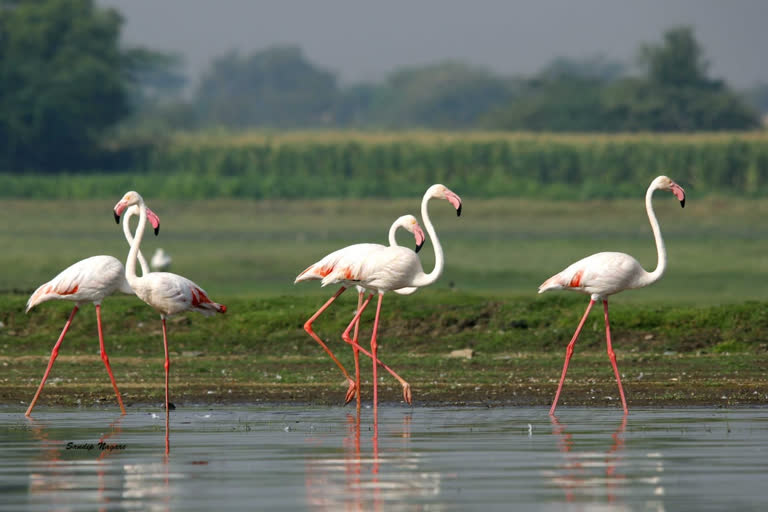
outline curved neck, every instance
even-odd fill
[[[659,223],[652,206],[652,198],[655,187],[649,187],[645,200],[647,212],[652,229],[656,245],[658,257],[657,266],[653,272],[647,274],[642,285],[648,285],[660,279],[663,275],[666,269],[667,263],[666,248],[661,233]]]
[[[130,207],[126,213],[123,218],[123,229],[125,237],[130,247],[133,243],[134,238],[130,230],[130,220],[133,216],[133,207]],[[142,272],[142,276],[147,275],[150,271],[149,267],[145,258],[139,249],[137,256]]]
[[[139,220],[136,232],[136,235],[132,243],[126,262],[126,278],[129,283],[130,284],[138,278],[136,274],[136,265],[137,257],[145,229],[147,218],[146,207],[142,201],[139,206]]]
[[[388,236],[389,244],[391,246],[396,246],[398,245],[396,239],[396,232],[399,228],[400,226],[398,222],[396,221],[390,228]]]
[[[442,274],[444,267],[444,257],[442,248],[432,223],[428,214],[428,203],[432,196],[425,195],[422,201],[421,210],[422,220],[434,248],[435,258],[435,268],[428,274],[421,274],[415,278],[412,286],[416,286],[421,287],[429,285],[435,282]]]

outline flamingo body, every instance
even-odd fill
[[[570,265],[562,271],[546,280],[539,288],[539,293],[554,290],[570,290],[588,294],[597,299],[606,297],[627,289],[644,287],[648,274],[635,258],[625,253],[617,252],[600,252],[584,258]]]
[[[132,290],[125,278],[123,264],[113,256],[99,255],[84,259],[68,267],[48,282],[41,285],[29,298],[26,308],[27,312],[39,304],[55,299],[67,300],[82,304],[90,302],[100,304],[104,298],[118,291],[128,294],[133,294]]]
[[[165,272],[152,272],[131,281],[131,286],[138,297],[157,311],[162,315],[169,316],[186,311],[195,311],[207,316],[226,312],[226,306],[211,301],[205,291],[189,279],[176,274]]]

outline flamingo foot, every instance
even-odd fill
[[[349,387],[346,394],[345,399],[345,405],[355,398],[356,392],[357,387],[355,381],[351,379],[349,379]]]
[[[403,386],[403,392],[404,400],[410,405],[412,405],[412,396],[410,384],[404,381]]]

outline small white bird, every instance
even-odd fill
[[[169,269],[172,261],[172,259],[169,254],[165,252],[163,248],[157,248],[154,253],[151,259],[150,264],[153,271],[165,271]]]

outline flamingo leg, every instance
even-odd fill
[[[105,365],[118,400],[122,415],[126,414],[122,398],[117,386],[116,381],[112,372],[107,354],[105,348],[100,311],[100,304],[96,304],[97,323],[100,348],[100,356]]]
[[[377,342],[376,338],[380,316],[381,305],[382,303],[383,294],[379,293],[371,341],[371,357],[373,361],[373,403],[374,425],[377,425],[377,406],[378,402],[377,389],[378,380],[377,375]],[[377,433],[375,429],[374,434],[374,438],[377,438]]]
[[[79,308],[75,305],[57,341],[52,350],[47,368],[35,395],[28,408],[25,414],[25,416],[29,417],[36,402],[41,392],[48,377],[54,362],[58,355],[59,348],[73,320],[73,319]]]
[[[340,369],[349,383],[349,386],[345,398],[345,404],[347,403],[355,396],[356,384],[342,365],[327,346],[312,329],[312,324],[335,300],[339,296],[346,290],[346,287],[342,286],[316,313],[305,322],[304,327],[305,331],[317,342],[321,345],[321,346],[332,359]]]
[[[582,318],[572,338],[567,347],[564,365],[558,388],[549,414],[553,417],[557,404],[563,385],[570,359],[572,355],[575,343],[582,329],[588,315],[595,302],[595,299],[591,299]]]
[[[410,385],[401,377],[389,367],[378,359],[374,357],[372,353],[359,345],[355,340],[351,339],[349,333],[353,326],[359,319],[359,317],[368,305],[374,294],[370,294],[359,309],[357,313],[342,335],[343,340],[352,345],[364,354],[372,359],[375,359],[376,363],[392,375],[403,386],[404,399],[408,404],[412,404],[412,397]]]
[[[161,315],[165,357],[164,365],[165,373],[165,406],[166,424],[165,447],[165,454],[169,455],[169,379],[169,372],[170,364],[168,346],[166,324],[166,320],[165,315]]]
[[[358,414],[359,415],[361,408],[361,380],[359,360],[359,349],[353,345],[353,352],[355,368],[356,398],[356,406]],[[354,330],[354,337],[353,337],[355,344],[357,344],[359,331],[360,317],[355,323]],[[363,302],[364,292],[363,290],[359,290],[358,295],[358,300],[357,309],[359,311]]]
[[[607,300],[603,300],[606,331],[607,347],[607,352],[611,362],[617,381],[624,412],[624,416],[628,414],[628,409],[617,365],[616,357],[612,347],[609,322],[608,304]]]

